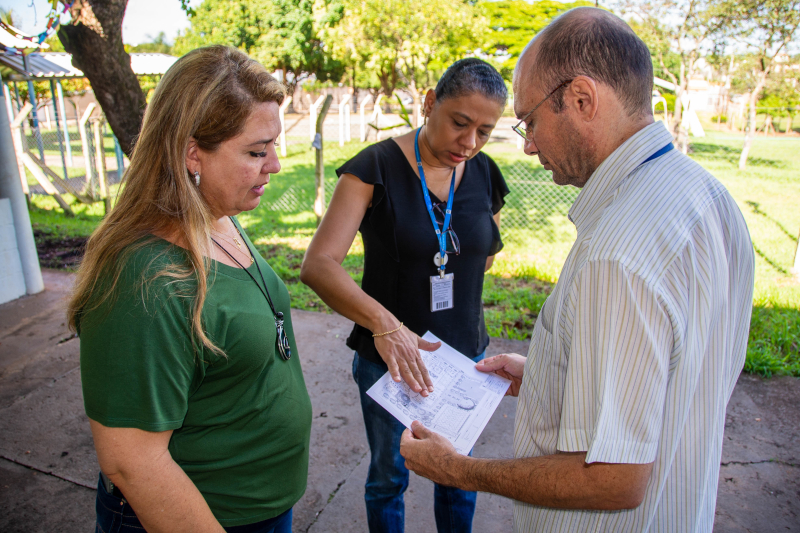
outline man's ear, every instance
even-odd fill
[[[199,156],[199,149],[197,141],[191,136],[187,145],[185,159],[185,165],[191,175],[195,172],[202,172],[201,168],[201,164]]]
[[[598,88],[596,82],[592,79],[586,76],[577,76],[568,86],[564,95],[564,101],[566,106],[571,106],[585,122],[591,122],[595,117],[599,108],[598,93]]]

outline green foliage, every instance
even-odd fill
[[[283,71],[291,87],[313,73],[318,80],[340,79],[343,72],[343,66],[327,54],[319,36],[322,29],[336,23],[341,17],[342,7],[338,1],[280,0],[265,2],[257,0],[205,0],[195,10],[190,19],[191,27],[177,38],[173,50],[176,55],[182,55],[193,49],[213,44],[225,44],[241,49],[262,63],[269,69],[279,69]]]
[[[467,55],[477,48],[477,36],[483,34],[484,21],[469,5],[460,0],[441,0],[437,2],[410,2],[403,0],[344,0],[344,14],[339,23],[326,29],[324,38],[332,55],[352,69],[364,79],[376,81],[382,93],[390,97],[397,86],[407,87],[416,99],[425,88],[432,86],[447,66],[454,60]]]
[[[343,65],[327,53],[320,38],[320,30],[336,24],[342,18],[343,6],[338,0],[316,3],[310,0],[272,0],[272,8],[265,14],[266,30],[258,39],[256,47],[252,51],[253,57],[270,69],[279,69],[286,73],[290,73],[295,82],[308,74],[314,74],[317,80],[324,81],[329,80],[338,81],[344,73]]]
[[[560,14],[572,8],[582,6],[594,6],[594,2],[590,2],[581,0],[568,4],[552,0],[542,0],[531,3],[521,0],[503,0],[499,1],[481,0],[476,6],[479,12],[488,19],[489,29],[481,46],[483,52],[493,57],[500,65],[499,69],[506,81],[511,81],[514,68],[521,53],[530,40],[554,18]]]
[[[680,54],[674,51],[671,46],[670,29],[661,22],[654,19],[647,19],[643,20],[629,19],[628,24],[647,46],[650,51],[655,76],[674,82],[680,78],[681,58]]]
[[[137,45],[125,45],[126,52],[131,53],[158,53],[172,55],[172,47],[167,40],[166,35],[162,30],[156,37],[148,36],[152,40],[149,42],[141,43]]]
[[[798,309],[775,307],[765,302],[757,302],[753,310],[745,371],[768,377],[774,374],[800,376],[800,318],[800,313]]]
[[[662,92],[661,95],[666,101],[667,103],[668,112],[673,113],[675,105],[676,98],[675,94],[668,92]]]
[[[264,18],[270,7],[270,3],[251,0],[205,0],[194,10],[194,14],[190,19],[191,26],[176,38],[173,50],[176,55],[183,55],[193,49],[214,44],[223,44],[232,46],[247,52],[254,48],[260,35],[266,30]]]

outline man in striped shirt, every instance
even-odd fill
[[[516,500],[514,519],[516,531],[712,531],[726,407],[744,362],[752,303],[754,255],[747,227],[732,197],[715,178],[672,146],[670,133],[652,118],[651,101],[653,74],[649,50],[624,22],[601,9],[576,8],[557,18],[529,44],[514,72],[515,112],[522,122],[515,129],[526,138],[525,152],[537,156],[557,184],[583,188],[568,214],[578,233],[557,283],[536,322],[527,358],[511,353],[479,362],[478,369],[496,372],[514,381],[510,393],[519,395],[515,435],[515,460],[486,460],[458,455],[449,443],[417,422],[403,435],[401,450],[410,469],[441,484],[501,494]]]

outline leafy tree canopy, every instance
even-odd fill
[[[461,0],[440,0],[436,2],[411,2],[403,0],[345,0],[342,21],[325,31],[325,39],[334,56],[350,67],[360,72],[362,80],[378,82],[383,93],[390,96],[397,86],[407,87],[416,98],[423,89],[431,86],[441,73],[453,60],[469,54],[479,46],[478,37],[486,31],[485,20],[468,4]]]
[[[167,40],[165,32],[161,32],[155,37],[147,36],[151,38],[150,42],[141,43],[137,45],[126,45],[125,48],[128,53],[153,53],[172,54],[172,47]]]
[[[595,6],[594,2],[580,0],[572,3],[564,3],[553,0],[543,0],[531,3],[521,0],[505,0],[497,1],[481,0],[477,5],[478,10],[488,19],[489,28],[484,37],[483,51],[502,62],[500,68],[501,73],[506,80],[511,81],[513,70],[521,53],[532,37],[544,28],[554,18],[571,8],[585,6]]]
[[[321,80],[341,78],[343,66],[328,55],[319,36],[321,30],[339,21],[343,8],[341,2],[325,0],[274,0],[270,1],[254,0],[204,0],[190,15],[191,27],[176,39],[172,52],[179,56],[195,48],[212,44],[226,44],[243,50],[269,68],[283,71],[291,88],[299,81],[312,74]]]

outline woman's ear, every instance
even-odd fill
[[[196,172],[202,172],[198,142],[191,136],[186,149],[185,163],[186,167],[190,174],[194,174]]]
[[[423,106],[423,112],[425,117],[428,117],[432,111],[436,101],[436,95],[434,89],[429,89],[426,94],[424,99]]]

